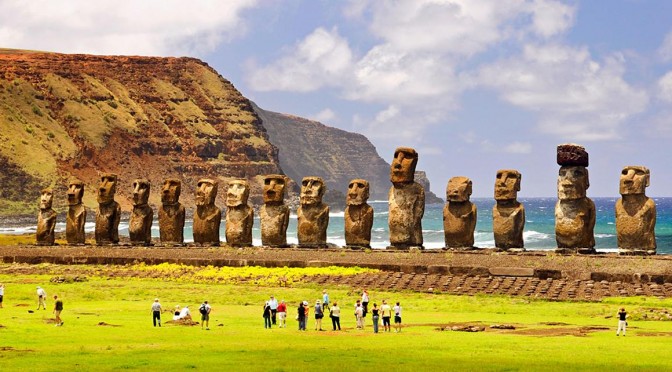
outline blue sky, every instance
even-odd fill
[[[623,165],[643,165],[651,168],[650,196],[672,196],[672,50],[672,1],[437,0],[269,1],[240,0],[222,1],[38,1],[0,0],[0,47],[43,50],[70,53],[177,56],[193,56],[204,60],[264,109],[311,118],[332,126],[366,135],[389,162],[396,146],[413,146],[420,154],[418,169],[427,170],[434,192],[442,196],[449,177],[466,176],[473,180],[474,196],[492,197],[495,173],[500,168],[517,168],[523,175],[521,196],[555,196],[558,166],[555,162],[555,146],[569,142],[584,144],[590,155],[590,196],[618,196],[618,178]]]

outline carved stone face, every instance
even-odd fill
[[[589,188],[588,170],[582,166],[562,166],[559,171],[558,184],[558,198],[561,200],[571,200],[585,198],[587,189]]]
[[[197,184],[196,201],[196,206],[214,205],[214,204],[218,189],[218,183],[211,179],[200,179]]]
[[[620,195],[628,195],[645,194],[645,189],[650,185],[650,172],[648,168],[641,166],[627,166],[622,169],[620,180]]]
[[[249,195],[249,184],[247,180],[240,179],[238,180],[233,180],[228,183],[227,195],[226,204],[229,207],[234,207],[247,204]]]
[[[414,149],[405,147],[400,147],[395,150],[394,158],[391,165],[390,178],[391,182],[396,183],[408,183],[414,181],[414,174],[418,159],[418,154]]]
[[[300,203],[303,205],[308,205],[317,204],[322,202],[322,198],[326,190],[325,189],[323,180],[319,177],[304,177],[302,181],[300,196]]]
[[[97,200],[99,204],[109,204],[113,202],[116,191],[117,176],[113,174],[103,174],[101,178],[98,189]]]
[[[40,205],[40,209],[43,210],[47,210],[52,208],[53,198],[53,194],[52,189],[48,188],[44,188],[46,189],[41,190]]]
[[[267,175],[264,179],[263,191],[264,203],[283,203],[284,199],[286,180],[285,176],[281,175]]]
[[[69,183],[68,192],[67,190],[68,204],[71,205],[77,205],[81,204],[84,192],[84,183],[78,180],[74,180]]]
[[[365,180],[361,179],[354,179],[349,183],[347,195],[346,200],[347,205],[361,205],[366,203],[369,197],[369,182]]]
[[[494,196],[495,200],[515,200],[517,197],[517,192],[520,191],[521,174],[515,170],[499,170],[496,176]]]
[[[178,203],[181,192],[181,181],[177,179],[165,179],[163,185],[161,195],[161,200],[163,205],[173,205]]]
[[[446,192],[446,199],[451,202],[464,202],[469,201],[470,197],[472,193],[472,182],[469,178],[465,177],[454,177],[449,180],[447,185]]]
[[[150,184],[148,180],[144,179],[136,179],[133,183],[133,204],[136,206],[147,205],[150,192]]]

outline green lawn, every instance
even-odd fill
[[[356,330],[352,307],[358,295],[352,288],[328,287],[331,299],[341,302],[343,332],[315,332],[312,315],[306,332],[298,331],[294,316],[298,302],[305,299],[312,304],[320,297],[322,288],[309,283],[309,278],[291,288],[265,287],[251,285],[193,283],[173,278],[169,280],[90,277],[88,281],[58,284],[48,282],[51,275],[1,274],[7,265],[0,265],[0,281],[6,285],[4,307],[0,312],[0,371],[73,370],[171,370],[198,369],[223,370],[228,367],[244,370],[409,370],[421,371],[450,370],[644,370],[659,371],[672,369],[669,347],[672,336],[672,321],[630,320],[628,337],[615,337],[615,316],[619,306],[625,306],[631,314],[643,314],[649,308],[669,308],[672,301],[649,298],[608,299],[600,303],[552,302],[493,296],[464,297],[407,292],[393,293],[370,292],[371,302],[402,301],[405,327],[401,333],[373,333],[369,318],[365,331]],[[201,330],[200,326],[181,326],[164,324],[171,316],[165,312],[163,328],[152,328],[150,309],[153,297],[159,297],[164,308],[189,304],[195,316],[202,299],[208,299],[213,307],[210,331]],[[290,303],[290,317],[288,329],[263,329],[262,304],[271,294]],[[48,307],[53,306],[52,296],[57,293],[64,301],[63,328],[46,322],[52,317],[51,308],[28,313],[36,307],[35,288],[40,284],[49,295]],[[488,328],[485,332],[471,333],[436,330],[447,323],[492,324],[516,324],[516,331],[499,331]],[[554,335],[589,326],[610,328],[588,333],[584,336]],[[541,323],[558,322],[567,324],[552,326]]]

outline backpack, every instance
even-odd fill
[[[205,304],[202,304],[199,309],[200,314],[205,315],[207,314],[207,309]]]

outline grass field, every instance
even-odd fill
[[[343,332],[313,331],[312,310],[307,332],[298,331],[294,315],[299,301],[307,300],[313,305],[323,289],[310,283],[310,274],[301,282],[288,287],[262,287],[257,285],[208,284],[196,279],[190,282],[174,278],[146,279],[91,277],[85,282],[50,283],[51,275],[3,274],[4,265],[0,265],[0,282],[6,284],[4,308],[0,310],[0,371],[41,370],[183,370],[187,369],[276,371],[319,369],[324,371],[379,370],[469,370],[488,371],[521,370],[640,370],[660,371],[672,369],[669,348],[672,332],[672,321],[630,320],[628,337],[615,337],[615,314],[621,305],[639,318],[651,308],[669,308],[672,301],[649,298],[616,298],[597,303],[551,302],[521,298],[482,296],[465,297],[407,292],[390,293],[372,292],[370,302],[402,301],[404,327],[401,333],[373,333],[369,317],[365,330],[356,330],[352,307],[359,294],[353,288],[328,287],[331,299],[341,304]],[[209,332],[195,326],[164,324],[170,317],[169,312],[163,313],[164,327],[152,327],[150,307],[154,297],[159,297],[164,308],[171,309],[176,305],[189,305],[196,318],[198,305],[207,298],[214,307]],[[289,303],[289,326],[285,329],[263,329],[262,304],[272,294]],[[49,323],[54,293],[64,300],[63,327]],[[478,324],[489,327],[483,332],[473,333],[437,330],[450,324]],[[48,309],[36,311],[35,287],[40,284],[49,294]],[[493,324],[514,324],[516,330],[497,330],[488,328]]]

